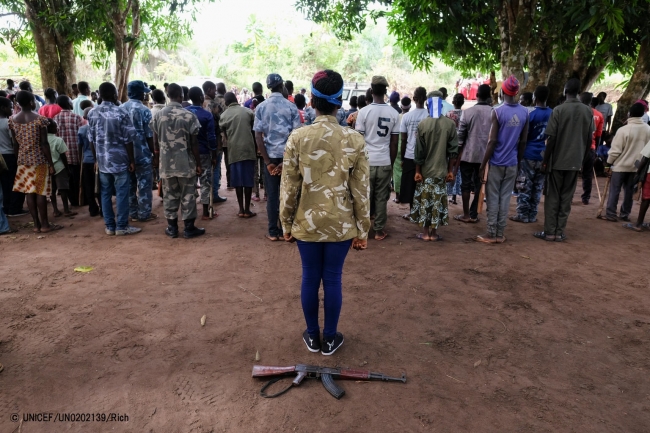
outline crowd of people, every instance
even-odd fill
[[[200,87],[187,88],[171,82],[158,89],[138,80],[128,82],[128,101],[120,102],[116,86],[106,81],[93,93],[86,81],[74,85],[74,99],[49,88],[44,91],[45,100],[35,95],[28,81],[21,82],[16,90],[12,81],[0,95],[1,196],[0,235],[13,232],[6,217],[22,215],[25,200],[37,234],[63,228],[48,219],[48,197],[55,217],[72,217],[85,205],[91,217],[103,216],[106,235],[132,235],[142,231],[130,222],[146,223],[159,217],[151,211],[154,190],[162,197],[167,236],[175,238],[180,235],[179,210],[185,239],[204,235],[205,229],[196,226],[198,198],[202,206],[201,220],[215,218],[214,205],[227,200],[218,195],[224,177],[227,188],[236,190],[239,218],[252,219],[251,201],[260,201],[260,188],[264,189],[268,219],[267,240],[298,242],[303,268],[301,299],[307,327],[302,338],[310,351],[331,355],[344,343],[337,326],[341,303],[341,273],[348,249],[365,250],[370,232],[378,242],[387,238],[387,203],[394,187],[396,201],[410,206],[403,218],[423,228],[416,238],[429,242],[442,240],[439,229],[449,223],[449,197],[461,196],[463,211],[452,218],[463,223],[478,224],[484,201],[487,207],[486,232],[473,238],[478,242],[496,244],[505,243],[507,220],[528,224],[536,221],[542,193],[544,197],[544,231],[533,233],[537,239],[564,242],[572,199],[580,176],[583,188],[582,203],[589,206],[596,162],[601,159],[611,180],[605,220],[626,222],[625,227],[639,232],[649,228],[643,222],[650,203],[650,131],[645,100],[631,106],[628,120],[612,139],[609,134],[613,112],[604,95],[581,92],[580,81],[572,78],[565,84],[563,102],[552,110],[546,105],[550,89],[539,85],[533,93],[520,93],[520,84],[513,75],[503,81],[495,104],[489,84],[479,84],[475,90],[476,104],[464,110],[465,96],[457,92],[449,103],[446,89],[415,88],[412,97],[387,92],[391,85],[384,76],[374,76],[365,95],[351,98],[349,111],[342,108],[343,78],[334,71],[324,70],[313,77],[309,96],[305,89],[294,95],[293,84],[274,72],[266,77],[267,98],[261,83],[252,83],[252,94],[227,91],[225,84],[207,81]],[[322,280],[325,293],[325,324],[322,343],[318,323],[318,290]],[[642,202],[636,224],[630,221],[634,190],[639,185]],[[513,191],[517,196],[516,215],[508,215]],[[621,189],[625,192],[622,206],[617,209]]]
[[[219,196],[224,158],[226,187],[236,190],[240,218],[252,218],[251,201],[259,201],[262,187],[267,205],[269,240],[278,241],[284,237],[280,219],[280,188],[286,142],[294,130],[315,124],[317,116],[312,99],[304,88],[294,95],[294,84],[273,73],[266,80],[267,95],[261,82],[253,83],[251,92],[208,81],[201,87],[187,87],[165,83],[162,90],[138,80],[128,83],[128,101],[120,103],[114,85],[105,82],[94,93],[87,82],[74,83],[72,95],[58,95],[53,88],[44,89],[44,99],[35,94],[29,82],[7,80],[7,88],[0,93],[0,145],[5,169],[1,176],[3,210],[0,233],[12,232],[6,218],[31,213],[35,233],[62,229],[48,219],[48,200],[55,218],[75,216],[83,204],[91,216],[103,216],[108,235],[136,234],[141,230],[128,222],[148,222],[158,217],[152,210],[153,192],[158,190],[163,199],[168,236],[178,237],[178,209],[185,224],[184,236],[190,238],[205,233],[194,225],[198,216],[196,199],[201,200],[201,220],[215,218],[214,205],[227,200]],[[605,164],[612,166],[609,198],[603,219],[627,222],[626,227],[640,232],[647,207],[644,201],[635,225],[630,220],[634,189],[646,180],[639,167],[650,138],[647,102],[640,100],[630,110],[628,122],[613,139],[609,135],[613,111],[604,94],[581,93],[577,80],[569,81],[560,107],[547,108],[548,88],[540,86],[532,93],[519,93],[519,83],[513,76],[502,82],[498,104],[493,103],[490,86],[473,79],[476,104],[464,111],[465,93],[456,93],[449,104],[446,87],[429,92],[419,86],[410,97],[388,92],[390,85],[384,77],[374,77],[367,94],[352,97],[348,111],[339,106],[335,114],[337,124],[362,133],[369,162],[370,210],[375,240],[386,239],[387,203],[393,188],[396,202],[408,204],[411,210],[402,217],[426,228],[417,238],[428,241],[441,240],[437,228],[448,223],[450,206],[461,196],[463,212],[453,218],[468,224],[479,222],[479,207],[487,203],[487,232],[475,238],[478,242],[504,243],[506,220],[524,223],[536,222],[541,195],[546,191],[545,230],[534,235],[544,240],[564,240],[571,196],[580,176],[582,180],[584,206],[590,203],[595,172],[603,173]],[[512,195],[517,197],[517,214],[507,216]],[[622,207],[616,210],[621,189],[625,192]],[[425,143],[437,142],[430,150]]]

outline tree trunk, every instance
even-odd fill
[[[498,15],[500,35],[502,50],[501,55],[502,77],[504,79],[513,74],[522,83],[524,83],[524,65],[526,61],[526,56],[531,35],[531,29],[533,25],[533,16],[537,1],[535,0],[503,0]]]
[[[41,79],[43,88],[52,87],[60,94],[72,94],[72,88],[71,86],[75,79],[76,60],[74,54],[74,44],[63,36],[54,31],[43,22],[39,15],[40,10],[38,5],[33,2],[26,1],[26,17],[30,25],[36,48],[39,65],[41,72]]]
[[[130,71],[138,45],[138,41],[140,30],[140,7],[139,0],[129,0],[126,6],[125,10],[121,10],[118,0],[113,3],[113,30],[115,41],[115,53],[116,57],[115,70],[115,83],[118,93],[118,98],[123,102],[128,99],[127,85]],[[127,34],[126,27],[127,19],[130,15],[131,19],[131,33]]]
[[[622,126],[627,118],[629,109],[636,101],[648,94],[650,81],[650,39],[644,38],[641,42],[638,55],[633,74],[623,94],[619,99],[611,130],[612,134],[615,134],[616,130]]]

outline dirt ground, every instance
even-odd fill
[[[467,240],[486,229],[483,222],[468,226],[455,221],[442,229],[443,243],[425,243],[413,238],[418,228],[398,217],[405,211],[390,201],[389,238],[382,242],[370,241],[367,252],[350,252],[344,271],[344,303],[339,329],[345,334],[346,344],[331,358],[308,352],[300,338],[305,325],[300,305],[300,262],[296,244],[265,242],[266,213],[263,202],[254,209],[260,214],[250,221],[236,218],[235,192],[227,192],[228,202],[218,206],[219,217],[205,224],[207,235],[196,240],[170,239],[163,234],[165,219],[143,224],[142,234],[120,238],[104,236],[102,220],[83,214],[65,222],[65,229],[39,239],[26,228],[12,237],[0,236],[0,363],[0,432],[588,432],[647,432],[650,425],[650,306],[648,270],[649,233],[633,233],[616,224],[595,219],[597,200],[583,208],[576,193],[565,244],[543,242],[530,235],[542,229],[542,222],[524,225],[509,223],[506,244],[489,246]],[[301,363],[368,369],[392,375],[407,374],[408,383],[344,382],[345,396],[336,401],[313,379],[275,400],[258,396],[262,381],[250,378],[257,351],[262,359],[257,364],[286,366]],[[128,415],[128,422],[12,422],[11,415],[42,413],[115,413]],[[72,271],[76,266],[93,266],[94,271],[84,274]],[[10,221],[15,226],[26,224],[29,216]],[[153,210],[163,214],[158,197]],[[204,313],[208,317],[204,328],[199,322]],[[452,216],[461,206],[450,206]]]

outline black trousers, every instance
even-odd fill
[[[473,163],[461,161],[459,169],[461,173],[461,192],[474,192],[474,197],[471,202],[470,207],[470,218],[475,219],[478,217],[478,207],[480,191],[482,183],[479,175],[480,163]]]
[[[405,203],[412,204],[416,187],[415,176],[416,165],[413,159],[404,158],[402,161],[403,162],[402,169],[402,174],[400,186],[400,202]]]
[[[81,165],[76,165],[68,164],[68,168],[70,176],[69,201],[72,206],[79,206],[79,199],[80,177]]]
[[[583,163],[582,170],[582,183],[583,193],[581,197],[583,202],[589,202],[591,195],[593,183],[594,175],[594,164],[596,156],[595,150],[587,150]]]
[[[85,200],[88,205],[90,215],[93,216],[98,215],[100,210],[99,200],[95,193],[95,177],[94,164],[90,163],[84,163],[82,177],[81,181],[83,185],[84,196]]]
[[[25,199],[25,194],[12,191],[17,170],[17,157],[13,154],[2,154],[3,157],[8,167],[9,171],[0,174],[0,182],[3,192],[3,203],[1,204],[6,215],[15,215],[22,211]]]

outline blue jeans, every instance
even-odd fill
[[[2,207],[3,199],[3,192],[1,187],[0,190],[0,233],[8,232],[10,229],[8,219],[3,210],[3,205]]]
[[[215,198],[219,197],[218,191],[221,185],[221,163],[223,155],[223,151],[221,150],[217,152],[217,163],[213,171],[213,180],[212,184],[213,192],[213,197]],[[203,167],[204,171],[207,167]]]
[[[152,211],[153,191],[152,193],[153,177],[153,170],[150,163],[145,165],[136,165],[134,173],[129,173],[130,182],[129,193],[129,213],[132,218],[145,220],[149,217]]]
[[[269,235],[273,237],[283,237],[282,230],[279,226],[280,182],[281,184],[281,176],[270,174],[266,166],[263,168],[264,172],[264,183],[266,191],[267,201],[268,229]],[[284,160],[281,158],[269,158],[270,163],[278,165]]]
[[[310,336],[318,336],[320,330],[318,321],[319,303],[318,293],[322,280],[324,295],[324,324],[323,335],[324,339],[331,339],[335,337],[342,303],[342,271],[344,262],[353,240],[337,242],[306,242],[298,240],[297,242],[302,262],[302,269],[301,302],[307,326],[307,330]]]
[[[102,210],[106,227],[108,230],[123,230],[128,227],[129,207],[129,201],[130,173],[127,171],[119,173],[106,173],[100,172],[101,200]],[[117,219],[117,225],[112,204],[112,196],[116,195]]]
[[[524,179],[523,185],[519,187],[519,195],[517,199],[517,214],[520,219],[526,222],[535,222],[537,218],[538,208],[543,190],[546,175],[540,172],[543,161],[538,161],[523,159],[520,165],[519,177]]]

